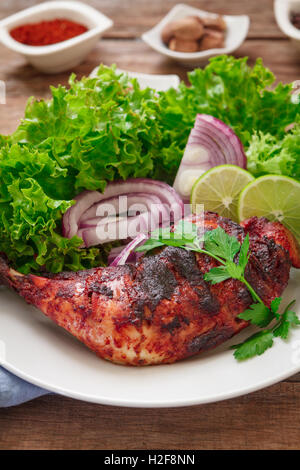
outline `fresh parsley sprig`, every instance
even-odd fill
[[[253,324],[260,326],[268,324],[275,318],[279,321],[271,328],[260,331],[247,339],[242,343],[232,346],[232,349],[235,349],[234,355],[237,360],[243,360],[248,359],[254,356],[262,354],[273,345],[275,336],[283,339],[287,339],[291,328],[300,325],[300,321],[295,312],[291,311],[290,307],[295,303],[295,299],[287,306],[281,316],[278,312],[279,305],[281,301],[281,298],[275,298],[271,304],[269,311],[264,319],[260,312],[255,312],[255,305],[249,308],[253,310],[251,315],[249,309],[239,315],[239,318],[248,319]]]
[[[278,312],[281,301],[280,297],[274,299],[271,303],[270,308],[265,305],[263,301],[245,277],[245,272],[250,256],[250,250],[249,233],[244,239],[241,245],[236,237],[228,235],[221,227],[205,232],[204,237],[199,239],[197,225],[183,220],[178,223],[173,231],[168,228],[162,228],[154,231],[144,245],[137,248],[136,251],[145,252],[164,246],[173,246],[205,254],[217,260],[221,264],[204,274],[204,279],[212,284],[216,284],[231,278],[235,279],[245,284],[252,296],[254,303],[237,317],[261,328],[266,328],[273,320],[277,320],[275,326],[258,332],[247,339],[242,343],[231,347],[235,349],[234,356],[238,361],[262,354],[274,344],[274,336],[287,340],[291,327],[300,326],[300,321],[295,312],[289,309],[295,303],[295,299],[288,305],[282,314]]]
[[[163,228],[152,232],[151,237],[141,246],[135,251],[144,252],[166,245],[180,247],[189,250],[205,254],[217,260],[222,265],[211,269],[203,278],[213,284],[216,284],[230,278],[237,279],[246,284],[254,300],[264,305],[263,302],[244,276],[245,269],[249,258],[249,235],[246,236],[242,244],[234,237],[229,235],[220,227],[213,230],[205,232],[204,239],[199,238],[197,232],[197,226],[191,223],[180,221],[173,232],[168,228]],[[239,252],[238,263],[234,261],[235,257]],[[201,246],[204,241],[204,248]]]

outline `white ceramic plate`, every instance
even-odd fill
[[[175,364],[138,368],[115,365],[100,359],[69,334],[54,324],[40,312],[27,304],[15,293],[1,286],[0,291],[0,364],[21,378],[52,391],[75,398],[102,404],[138,407],[166,407],[192,405],[217,401],[241,395],[266,387],[300,371],[300,329],[294,329],[288,342],[276,341],[274,347],[261,356],[242,363],[236,362],[229,348],[230,344],[238,343],[251,333],[251,327],[215,350]],[[300,271],[292,270],[290,283],[283,296],[284,304],[295,298],[297,302],[298,315],[300,311]],[[153,87],[153,76],[149,76],[147,84]]]
[[[285,34],[291,38],[296,46],[300,49],[300,30],[295,27],[291,22],[290,17],[291,12],[296,12],[300,11],[300,0],[274,0],[274,11],[276,20],[279,27],[283,32]]]
[[[177,89],[179,85],[180,81],[179,75],[171,74],[166,75],[152,74],[147,74],[135,72],[127,71],[118,68],[117,72],[121,73],[125,72],[132,78],[136,78],[140,85],[141,89],[144,89],[148,87],[154,88],[158,91],[166,91],[170,88],[174,88]],[[96,67],[89,76],[93,78],[97,76],[97,72],[100,67]]]
[[[242,363],[235,362],[232,351],[228,350],[229,344],[235,344],[251,332],[250,328],[213,351],[175,364],[138,368],[115,365],[98,358],[83,345],[48,319],[39,311],[28,305],[15,293],[5,288],[0,288],[0,320],[1,356],[0,361],[3,366],[21,378],[52,391],[75,398],[102,404],[138,407],[166,407],[192,405],[217,401],[241,395],[266,387],[300,371],[300,328],[293,331],[289,342],[277,341],[274,347],[261,356]],[[300,272],[293,271],[290,283],[284,295],[284,303],[293,298],[297,299],[299,314],[300,298]]]

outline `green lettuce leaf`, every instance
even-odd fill
[[[30,99],[26,107],[25,117],[13,137],[14,142],[26,144],[48,153],[50,157],[58,163],[60,167],[66,169],[70,185],[65,187],[65,198],[73,197],[83,190],[104,190],[107,182],[132,177],[146,177],[151,175],[155,166],[155,159],[160,158],[159,145],[162,133],[157,117],[159,113],[158,97],[153,89],[141,90],[136,80],[130,80],[125,74],[117,74],[114,67],[108,68],[101,65],[96,78],[84,78],[77,82],[73,74],[69,80],[70,88],[61,86],[57,88],[51,87],[52,100],[48,101]]]
[[[73,204],[72,200],[59,199],[59,195],[62,191],[61,185],[68,184],[68,180],[65,169],[63,169],[45,153],[14,144],[5,146],[0,151],[0,249],[20,272],[25,273],[32,271],[40,272],[44,271],[59,272],[64,269],[77,270],[105,264],[107,253],[104,249],[93,248],[88,250],[80,248],[82,240],[75,236],[71,240],[64,238],[61,234],[61,223],[63,213]]]
[[[232,127],[246,148],[249,146],[253,133],[270,133],[274,138],[276,143],[285,137],[285,127],[296,121],[299,110],[299,105],[291,99],[292,84],[284,85],[280,83],[273,88],[275,77],[268,69],[263,66],[262,60],[258,59],[253,67],[247,66],[247,58],[237,59],[227,56],[219,56],[212,59],[207,67],[203,69],[197,69],[188,74],[190,85],[181,84],[178,92],[172,89],[161,94],[161,118],[164,129],[164,143],[162,151],[171,169],[178,164],[177,156],[174,163],[174,156],[179,154],[181,159],[189,133],[193,125],[197,113],[201,113],[213,115]],[[294,135],[290,139],[294,141]]]
[[[83,190],[104,190],[108,182],[131,177],[147,177],[162,180],[172,184],[197,113],[211,114],[229,124],[241,139],[248,152],[250,171],[258,175],[271,170],[300,178],[299,161],[296,157],[299,147],[299,125],[286,135],[285,127],[298,120],[299,104],[291,100],[292,85],[278,85],[271,90],[275,78],[259,59],[252,68],[247,65],[247,59],[220,56],[213,59],[205,69],[197,69],[189,74],[190,85],[181,83],[179,89],[159,93],[149,88],[141,90],[136,80],[116,72],[115,67],[100,66],[97,77],[78,80],[72,75],[68,86],[51,87],[52,98],[48,101],[31,98],[28,102],[24,118],[15,133],[10,136],[0,136],[0,249],[20,272],[76,270],[105,264],[111,245],[87,249],[80,248],[82,241],[76,237],[69,240],[61,235],[62,214],[73,204],[73,198]]]
[[[269,133],[265,134],[261,132],[256,133],[252,136],[249,147],[247,151],[248,169],[253,175],[258,176],[270,173],[289,176],[294,178],[300,180],[300,119],[289,132],[285,135],[283,139],[279,140],[274,136]]]

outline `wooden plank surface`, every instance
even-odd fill
[[[151,28],[166,15],[171,8],[177,3],[185,3],[171,0],[88,0],[84,2],[98,9],[114,21],[114,27],[109,31],[105,33],[105,37],[114,38],[138,38],[142,33]],[[269,38],[282,38],[283,35],[276,23],[273,11],[273,0],[251,0],[247,1],[235,0],[230,0],[226,2],[223,0],[186,0],[187,4],[206,11],[223,14],[234,15],[246,14],[250,16],[251,24],[249,35],[250,37]],[[1,0],[0,13],[0,19],[8,16],[22,9],[42,2],[38,0]]]
[[[47,396],[15,408],[0,410],[0,449],[156,449],[300,449],[300,373],[281,383],[255,393],[235,399],[210,405],[172,409],[135,409],[100,406],[56,396]],[[79,77],[86,75],[101,62],[106,64],[117,63],[120,68],[151,73],[176,73],[185,81],[187,70],[164,58],[152,50],[139,39],[141,34],[155,24],[176,2],[172,0],[86,0],[114,20],[114,26],[80,66],[75,71]],[[251,26],[248,39],[237,52],[238,56],[248,55],[252,64],[259,55],[280,81],[289,82],[300,78],[300,59],[290,41],[284,37],[276,25],[273,12],[273,0],[251,0],[244,2],[237,0],[201,0],[186,2],[203,9],[228,14],[250,14]],[[56,75],[41,75],[25,63],[22,57],[0,46],[0,79],[5,81],[7,88],[7,105],[0,107],[0,133],[12,133],[23,113],[26,101],[31,94],[41,98],[49,97],[49,84],[67,83],[68,73]],[[0,19],[21,9],[36,4],[39,0],[1,0],[0,5]]]
[[[41,398],[19,407],[1,411],[0,426],[0,449],[104,449],[108,450],[121,449],[242,449],[299,449],[300,410],[300,383],[282,383],[253,394],[224,402],[200,406],[157,410],[101,406],[53,396]]]
[[[16,127],[19,120],[23,115],[26,102],[29,96],[33,95],[40,99],[49,97],[49,85],[67,84],[69,73],[53,75],[42,75],[27,64],[23,58],[0,45],[0,80],[5,80],[7,91],[7,112],[1,112],[0,117],[0,132],[5,134],[13,131]],[[79,78],[90,73],[101,62],[107,65],[117,64],[119,68],[132,71],[142,71],[146,73],[174,73],[179,75],[181,79],[186,80],[188,69],[183,68],[176,63],[162,56],[152,49],[141,40],[118,40],[106,39],[99,42],[96,48],[90,53],[85,62],[74,70]],[[253,64],[258,55],[263,58],[264,64],[271,69],[279,81],[288,82],[296,80],[300,77],[300,63],[296,51],[288,40],[276,40],[268,41],[261,39],[247,40],[237,52],[237,56],[249,56],[249,62]]]

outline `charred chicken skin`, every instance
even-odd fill
[[[101,268],[78,272],[71,272],[45,276],[23,275],[13,270],[1,258],[0,265],[0,279],[14,289],[29,303],[40,309],[43,313],[80,340],[102,358],[118,363],[138,366],[173,362],[216,347],[246,327],[248,323],[238,318],[238,314],[244,311],[253,301],[245,285],[236,280],[230,279],[215,285],[205,282],[202,276],[218,263],[209,256],[198,254],[174,247],[166,247],[160,251],[144,257],[135,265]],[[287,285],[291,266],[300,267],[299,246],[291,234],[279,223],[273,223],[261,218],[252,218],[240,225],[212,213],[205,213],[205,230],[211,230],[220,226],[230,235],[234,235],[241,243],[245,235],[249,232],[251,255],[246,271],[246,278],[267,305],[276,297],[281,295]],[[197,223],[197,216],[192,216],[193,222]]]

